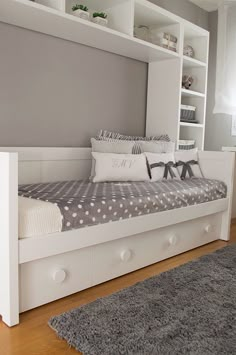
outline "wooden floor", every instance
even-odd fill
[[[20,325],[10,329],[0,321],[0,355],[62,355],[79,354],[73,349],[68,347],[66,342],[59,340],[54,332],[48,327],[47,322],[50,317],[87,303],[91,302],[100,297],[108,295],[128,286],[162,272],[178,266],[206,254],[228,245],[228,243],[221,241],[217,241],[191,251],[153,265],[119,278],[106,283],[81,292],[63,299],[25,313],[21,315],[20,319],[21,323]],[[236,242],[236,225],[234,222],[231,229],[231,239],[230,243]]]

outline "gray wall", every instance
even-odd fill
[[[145,129],[146,95],[147,65],[143,63],[70,42],[0,23],[1,62],[0,69],[0,146],[89,146],[89,138],[102,128],[120,131],[124,133],[142,135]]]
[[[89,136],[94,135],[100,128],[119,131],[127,134],[142,135],[145,131],[146,97],[147,79],[147,65],[143,63],[48,36],[0,23],[1,62],[0,69],[0,146],[89,146]],[[207,13],[186,0],[154,0],[153,2],[207,29]]]
[[[236,145],[236,137],[231,137],[231,118],[229,115],[217,114],[213,115],[213,111],[215,100],[215,90],[216,68],[217,42],[217,35],[218,15],[217,11],[216,11],[209,14],[210,45],[209,69],[208,84],[208,100],[206,122],[205,150],[221,150],[223,146],[232,146]]]

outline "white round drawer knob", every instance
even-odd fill
[[[208,225],[206,225],[204,229],[205,233],[210,233],[212,230],[212,225],[210,224]]]
[[[132,251],[128,249],[127,250],[123,250],[120,254],[120,257],[123,262],[127,262],[131,259],[132,255]]]
[[[171,237],[170,235],[168,242],[169,240],[169,245],[171,246],[175,246],[177,243],[177,236],[176,235],[172,235]]]
[[[66,276],[66,271],[62,269],[54,271],[52,277],[54,282],[57,283],[61,283],[65,280]]]

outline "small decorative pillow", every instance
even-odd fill
[[[93,152],[92,155],[96,162],[95,167],[95,175],[92,182],[120,181],[146,181],[150,180],[147,167],[146,158],[144,154],[137,155],[129,154],[119,154],[103,153],[99,153]]]
[[[176,165],[181,179],[192,178],[202,178],[203,176],[198,161],[198,151],[197,149],[193,149],[189,151],[176,151],[175,154]]]
[[[94,138],[91,138],[92,152],[110,153],[123,154],[132,154],[132,151],[134,146],[134,142],[132,141],[122,141],[118,140],[108,141],[98,140]],[[91,178],[92,180],[95,174],[95,161],[96,160],[92,159],[92,164],[90,180]]]
[[[174,142],[158,141],[141,141],[143,142],[139,142],[140,147],[142,152],[161,153],[174,153],[175,149],[175,144]]]
[[[174,153],[152,153],[146,152],[145,154],[147,158],[151,174],[151,181],[154,182],[158,181],[165,180],[175,179],[180,180],[180,177],[178,171],[176,167]]]

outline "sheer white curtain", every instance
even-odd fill
[[[218,39],[217,60],[216,83],[215,106],[214,113],[222,113],[236,116],[236,1],[230,0],[232,1],[222,1],[222,2],[219,8],[218,25]]]

